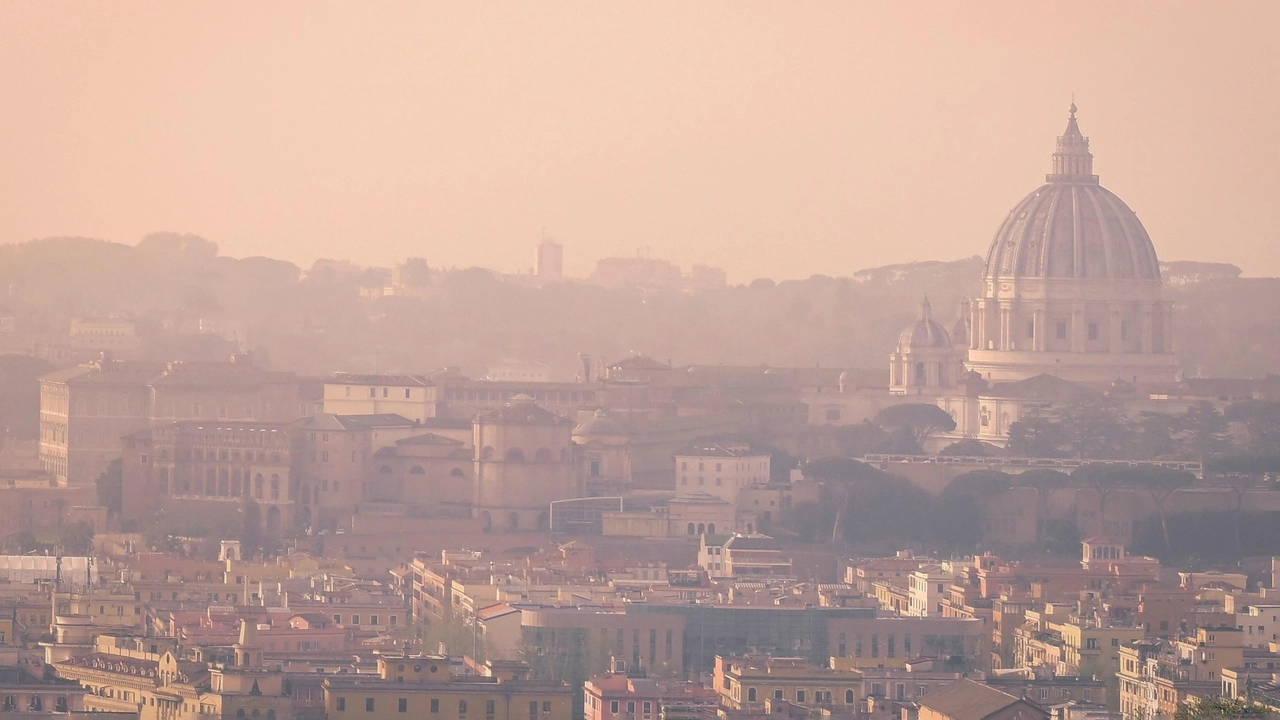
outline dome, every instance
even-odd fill
[[[946,349],[952,348],[951,338],[945,329],[931,318],[931,306],[927,298],[922,303],[920,317],[915,323],[904,330],[899,337],[898,352],[902,353],[910,350],[927,348]]]
[[[1015,206],[998,230],[988,251],[986,273],[987,278],[1090,278],[1158,281],[1160,277],[1157,256],[1149,236],[1134,212],[1116,195],[1098,184],[1098,177],[1092,173],[1092,159],[1087,140],[1078,129],[1073,103],[1067,129],[1058,139],[1053,172],[1046,177],[1047,182]]]
[[[621,423],[609,417],[604,409],[598,409],[593,417],[575,427],[571,434],[576,437],[589,436],[626,436],[628,433]]]

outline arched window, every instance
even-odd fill
[[[535,455],[535,461],[540,462],[553,462],[553,457],[551,451],[545,447],[538,450]]]
[[[456,467],[450,471],[450,476],[455,477],[464,477],[465,474],[462,468]]]
[[[846,689],[845,694],[845,704],[853,704],[855,701],[855,693],[853,689]]]
[[[716,532],[714,523],[711,523],[707,525],[707,533],[711,534],[715,534],[715,532]]]
[[[511,530],[515,530],[519,529],[519,515],[515,512],[511,512],[509,516],[509,526]]]
[[[519,447],[511,447],[506,453],[505,459],[508,461],[521,462],[525,459],[523,452]]]
[[[206,471],[206,478],[204,492],[205,495],[212,496],[216,494],[216,471],[211,468]]]
[[[266,714],[266,720],[276,720],[276,713],[274,709],[269,709]]]
[[[388,465],[384,465],[379,468],[379,474],[392,474],[392,467]]]
[[[222,468],[219,472],[218,493],[219,496],[227,496],[229,489],[229,475],[228,470]]]
[[[55,701],[55,712],[68,712],[68,696],[58,696]]]
[[[242,475],[240,470],[234,470],[231,474],[231,478],[230,495],[239,497],[242,493]]]
[[[748,702],[756,702],[757,698],[757,689],[753,687],[748,689],[747,698]]]
[[[705,533],[705,525],[701,523],[699,523],[697,527],[698,534],[702,534]]]
[[[495,453],[494,448],[490,446],[484,446],[480,453],[480,460],[488,460],[493,458]]]
[[[246,717],[246,713],[243,708],[239,708],[236,712],[236,718],[242,719]]]
[[[17,703],[16,696],[10,695],[6,695],[4,699],[3,706],[3,710],[9,711],[16,710]]]
[[[690,522],[687,527],[687,534],[692,536],[696,534],[696,527],[694,523]]]
[[[273,474],[271,480],[271,500],[278,500],[279,498],[280,482],[278,474]]]
[[[917,386],[924,386],[926,383],[926,374],[925,363],[921,362],[917,362],[915,365],[915,371],[914,384]]]
[[[29,710],[38,712],[43,710],[43,699],[38,695],[34,695],[30,697],[29,706]]]
[[[254,492],[256,499],[263,500],[263,490],[264,480],[262,474],[260,473],[255,475],[254,482]]]
[[[415,465],[409,471],[411,475],[424,475],[425,471],[423,467]]]

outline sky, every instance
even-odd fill
[[[153,3],[117,2],[0,3],[0,244],[50,236],[92,236],[131,244],[151,231],[191,232],[215,241],[230,256],[269,255],[307,266],[320,256],[388,266],[414,255],[436,266],[484,266],[507,272],[528,271],[543,233],[564,243],[567,273],[585,277],[600,257],[648,253],[684,267],[700,262],[725,267],[732,282],[843,274],[886,264],[984,254],[999,223],[1018,201],[1041,184],[1073,95],[1103,183],[1139,213],[1162,259],[1234,262],[1249,275],[1280,275],[1280,43],[1280,2],[853,2],[658,1]]]

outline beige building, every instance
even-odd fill
[[[734,710],[762,710],[766,701],[783,701],[814,709],[827,708],[855,711],[862,697],[862,674],[855,670],[830,669],[816,666],[802,658],[792,657],[787,658],[750,655],[742,657],[716,656],[713,685],[719,694],[722,707]]]
[[[698,443],[676,454],[677,494],[704,493],[721,498],[737,506],[739,501],[739,494],[742,489],[766,485],[770,478],[770,455],[766,452],[754,449],[749,442],[742,441],[719,441]]]
[[[340,415],[363,415],[396,414],[408,419],[422,422],[437,415],[437,388],[428,378],[417,375],[374,375],[347,373],[338,373],[324,383],[323,400],[325,413]]]
[[[575,470],[571,437],[573,423],[543,409],[525,396],[496,410],[476,416],[474,427],[474,480],[473,513],[483,520],[485,528],[499,531],[544,530],[548,528],[550,502],[583,496],[583,488]]]
[[[299,400],[298,382],[292,373],[267,371],[254,366],[250,356],[242,355],[223,363],[196,362],[188,363],[132,362],[103,360],[53,372],[41,378],[40,457],[44,469],[72,486],[92,485],[111,461],[121,456],[121,438],[134,432],[186,419],[285,422],[299,418],[304,412]]]

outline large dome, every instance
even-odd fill
[[[1015,206],[998,230],[988,252],[986,274],[988,278],[1080,278],[1160,280],[1158,260],[1150,237],[1134,212],[1116,195],[1099,185],[1097,176],[1092,173],[1092,156],[1089,152],[1088,141],[1079,131],[1073,103],[1066,132],[1058,140],[1054,160],[1054,172],[1047,176],[1047,182]]]

